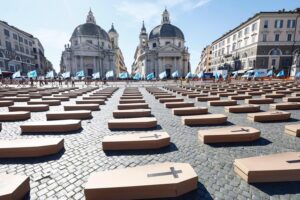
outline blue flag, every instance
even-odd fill
[[[176,71],[172,73],[172,77],[174,78],[178,78],[179,77],[179,73],[180,72]]]
[[[285,75],[285,73],[283,69],[277,74],[277,77],[284,77]]]
[[[114,77],[114,73],[112,69],[111,71],[108,71],[105,76],[106,76],[106,78]]]
[[[147,80],[151,80],[155,77],[153,72],[147,75]]]
[[[123,79],[127,79],[128,77],[128,73],[127,72],[123,72],[119,74],[119,78]]]
[[[133,78],[135,80],[140,80],[141,78],[141,74],[140,73],[136,73]]]
[[[300,70],[295,76],[296,78],[300,78]]]
[[[76,77],[84,77],[85,75],[84,76],[84,71],[82,70],[76,73]]]
[[[100,78],[100,73],[98,71],[97,73],[93,73],[92,76],[93,78],[91,79],[96,79]]]
[[[219,79],[219,75],[216,71],[215,75],[215,79],[218,80]]]
[[[164,72],[160,73],[159,76],[160,79],[163,79],[167,77],[167,74],[165,70]]]
[[[267,74],[267,77],[272,77],[273,75],[273,70],[269,70]]]
[[[28,72],[27,75],[29,78],[36,78],[37,76],[37,71],[35,70]]]
[[[62,76],[64,79],[69,78],[70,78],[70,72],[66,72],[62,74]]]
[[[15,72],[12,76],[13,80],[15,78],[21,77],[20,71],[16,71],[18,72]]]
[[[54,71],[49,71],[51,72],[47,72],[46,77],[47,78],[54,78]]]
[[[204,74],[205,73],[201,72],[197,75],[198,77],[199,78],[204,78]]]
[[[188,79],[193,77],[192,73],[190,72],[186,75],[185,79]]]

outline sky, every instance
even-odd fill
[[[1,1],[0,20],[5,21],[39,38],[44,47],[46,56],[53,64],[56,71],[59,71],[59,65],[62,51],[64,50],[64,45],[68,43],[74,29],[79,25],[85,23],[86,17],[90,8],[92,9],[98,25],[107,31],[110,29],[112,22],[119,35],[119,45],[123,53],[126,65],[129,71],[134,60],[134,54],[139,41],[139,35],[143,19],[148,33],[156,26],[160,24],[162,13],[166,6],[170,14],[171,23],[181,29],[185,35],[186,45],[189,49],[191,59],[190,61],[193,72],[200,59],[201,52],[204,47],[231,29],[232,29],[258,12],[263,11],[276,11],[280,9],[293,10],[300,6],[300,0],[109,0],[17,0]]]

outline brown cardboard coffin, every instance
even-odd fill
[[[274,103],[274,99],[272,98],[257,98],[255,99],[247,99],[246,98],[245,103],[250,104],[267,104]]]
[[[120,100],[119,103],[122,104],[137,103],[145,103],[145,100],[141,99],[130,99],[126,100]]]
[[[230,106],[237,105],[237,101],[235,100],[217,100],[213,101],[208,101],[208,104],[211,106]]]
[[[198,177],[189,163],[162,163],[160,164],[155,164],[135,167],[133,168],[117,169],[109,171],[95,172],[91,174],[85,187],[84,191],[86,200],[97,200],[101,199],[106,200],[119,200],[142,199],[167,198],[168,197],[177,197],[194,190],[197,188]]]
[[[174,102],[182,102],[185,100],[181,98],[175,98],[177,97],[174,98],[163,98],[159,99],[160,104],[161,103]]]
[[[189,107],[193,107],[194,105],[194,103],[186,102],[168,102],[170,103],[165,103],[165,107],[168,108],[178,108]]]
[[[300,124],[294,124],[292,125],[286,125],[285,128],[285,133],[298,137],[300,137]]]
[[[266,94],[261,96],[263,97],[261,98],[281,98],[285,96],[285,94]]]
[[[130,134],[115,135],[109,136],[105,136],[103,140],[102,141],[102,146],[103,150],[126,150],[147,149],[156,149],[164,147],[169,145],[170,143],[170,136],[165,132],[142,132],[144,133]]]
[[[241,142],[250,142],[256,140],[260,138],[260,131],[256,129],[251,127],[237,126],[230,126],[232,127],[224,128],[210,129],[206,130],[202,130],[198,131],[198,137],[202,142],[206,144],[215,143],[220,143]]]
[[[157,126],[157,121],[155,117],[143,117],[141,118],[135,118],[117,119],[113,119],[108,121],[108,128],[111,129],[125,129],[123,130],[130,129],[142,129],[153,128]]]
[[[287,97],[283,98],[283,101],[286,102],[300,102],[300,96],[296,97]]]
[[[8,101],[2,100],[0,100],[0,107],[5,107],[14,105],[14,102],[12,101],[6,100]]]
[[[60,138],[36,138],[32,139],[24,139],[4,140],[0,140],[0,158],[10,158],[31,157],[38,157],[50,155],[55,154],[62,150],[64,147],[64,140]]]
[[[290,118],[291,114],[290,112],[281,111],[273,110],[275,111],[271,111],[255,113],[248,114],[247,118],[252,121],[259,122],[264,122],[281,121],[288,120]]]
[[[91,100],[76,100],[76,104],[93,104],[104,105],[105,104],[105,100],[98,99],[95,99]]]
[[[48,132],[59,133],[64,132],[75,131],[81,129],[81,121],[79,120],[58,120],[54,121],[46,121],[28,122],[21,125],[20,126],[22,133],[28,133],[26,132],[33,133],[39,133],[39,132],[43,133]]]
[[[50,106],[52,106],[61,105],[61,101],[59,100],[30,100],[32,101],[28,101],[27,104],[30,105],[42,104],[46,104]]]
[[[65,105],[64,108],[65,111],[78,110],[83,110],[98,111],[100,110],[99,105],[100,104],[75,104],[71,105]]]
[[[205,96],[207,97],[203,96],[205,97],[197,97],[197,101],[203,102],[207,101],[220,100],[220,97],[218,96]]]
[[[74,111],[68,111],[56,112],[58,111],[48,112],[46,114],[47,120],[56,120],[73,119],[80,119],[82,120],[87,119],[91,119],[92,117],[92,112],[89,110],[78,110]]]
[[[119,110],[123,110],[134,109],[148,109],[149,107],[147,103],[135,103],[133,104],[119,104],[118,107]]]
[[[19,200],[24,199],[25,195],[30,192],[30,178],[26,176],[22,175],[2,174],[0,174],[0,181],[1,185],[0,190],[0,199],[3,200]]]
[[[234,160],[234,171],[242,178],[249,183],[268,182],[279,182],[296,181],[300,181],[300,152],[285,152],[287,153],[282,153],[264,156],[253,157],[238,159]]]
[[[259,105],[249,104],[246,104],[244,105],[229,106],[225,107],[224,108],[226,112],[237,113],[245,113],[254,112],[258,112],[260,111],[260,107]]]
[[[280,103],[270,104],[270,108],[272,109],[279,110],[296,110],[300,109],[300,103],[294,102],[282,102],[284,103]]]
[[[177,96],[175,95],[167,94],[169,95],[157,95],[156,94],[155,99],[170,98],[174,98]]]
[[[12,121],[25,120],[30,119],[31,115],[30,116],[30,112],[26,111],[18,111],[14,112],[0,112],[0,121]]]
[[[113,117],[118,118],[126,118],[143,117],[150,117],[151,115],[151,110],[149,109],[131,109],[129,110],[117,110],[113,111]]]
[[[105,96],[85,96],[87,97],[82,97],[83,100],[87,100],[100,99],[106,100],[109,99]]]
[[[63,96],[59,96],[61,97],[55,96],[57,97],[51,96],[53,97],[42,97],[42,100],[54,100],[65,101],[69,101],[69,97]]]
[[[27,102],[31,99],[28,97],[24,97],[10,96],[4,96],[6,97],[1,97],[1,100],[7,100],[17,102]]]
[[[143,97],[141,96],[121,96],[120,99],[143,99]]]
[[[183,108],[176,108],[172,109],[172,112],[174,115],[181,116],[195,115],[206,114],[208,113],[208,108],[204,107],[185,107]]]
[[[213,125],[224,124],[227,120],[227,116],[226,116],[222,114],[205,114],[203,115],[185,116],[182,117],[182,123],[185,125]]]
[[[10,106],[8,107],[9,111],[22,111],[39,112],[48,111],[49,109],[49,105],[45,104],[37,104],[35,105],[16,105]]]
[[[237,95],[233,96],[230,96],[229,99],[232,100],[241,100],[250,99],[253,97],[250,95]]]
[[[198,94],[188,94],[188,98],[192,98],[201,97],[205,97],[209,95],[207,94],[202,94],[196,93]]]

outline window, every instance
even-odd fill
[[[245,46],[248,45],[248,39],[247,37],[244,41]]]
[[[227,50],[227,54],[231,53],[230,52],[230,46],[228,44],[227,48],[226,52]]]
[[[239,31],[238,36],[239,38],[242,37],[242,31]]]
[[[281,55],[281,53],[280,49],[276,48],[274,49],[272,49],[271,53],[270,51],[270,55]]]
[[[244,35],[247,35],[249,32],[249,27],[248,27],[244,29]]]
[[[280,35],[279,34],[275,34],[275,42],[278,42],[279,40]]]
[[[233,35],[233,40],[236,40],[236,34]]]
[[[26,54],[29,54],[29,51],[27,47],[26,50]]]
[[[230,36],[227,40],[227,43],[230,43]]]
[[[18,38],[17,34],[13,34],[13,37],[16,41]]]
[[[6,49],[10,51],[12,50],[11,43],[7,41],[6,42]]]
[[[22,46],[20,46],[20,51],[24,53],[24,47]]]
[[[296,20],[288,20],[287,23],[287,28],[295,28],[296,24]]]
[[[179,41],[178,46],[181,47],[181,42],[180,43]]]
[[[27,45],[28,44],[28,40],[26,39],[24,39],[24,43]]]
[[[265,20],[264,23],[264,28],[268,28],[268,20]]]
[[[283,20],[275,20],[275,22],[274,27],[277,28],[283,28]]]
[[[252,35],[251,39],[251,43],[255,43],[256,41],[256,35]]]
[[[253,23],[255,24],[252,24],[252,32],[257,30],[257,23]]]
[[[5,36],[10,37],[10,32],[6,29],[4,29],[4,32]]]
[[[15,45],[15,50],[18,51],[19,51],[19,46],[17,45]]]
[[[292,34],[288,34],[287,37],[287,41],[291,41],[292,39]]]
[[[152,47],[155,48],[157,47],[156,43],[153,43]]]
[[[19,42],[23,42],[23,38],[19,36]]]
[[[232,51],[234,51],[236,47],[236,43],[233,43],[232,47]]]
[[[262,42],[263,40],[263,42],[267,42],[267,34],[263,34]]]
[[[29,42],[29,46],[32,46],[32,42],[30,40]]]
[[[78,45],[78,41],[76,40],[74,40],[74,45]]]

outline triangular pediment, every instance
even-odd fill
[[[74,46],[74,50],[82,50],[86,51],[91,50],[98,50],[98,46],[97,48],[95,45],[88,43],[84,43],[79,45],[78,44],[75,48]]]

